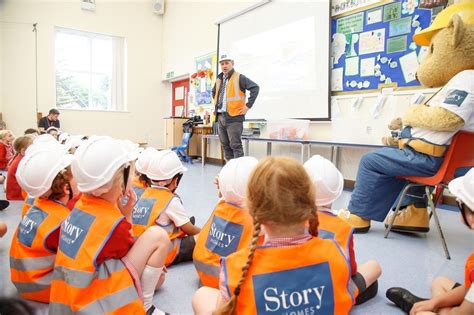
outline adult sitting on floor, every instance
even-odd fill
[[[348,208],[340,211],[339,215],[353,226],[357,232],[368,232],[371,220],[382,222],[407,182],[396,177],[403,176],[432,176],[437,172],[453,136],[460,130],[474,131],[474,57],[474,8],[470,2],[461,2],[448,7],[437,15],[431,26],[414,35],[413,39],[418,45],[430,46],[430,52],[418,69],[417,76],[420,82],[427,87],[443,87],[425,104],[412,106],[402,119],[404,126],[398,148],[388,147],[376,150],[364,155],[360,163],[355,186]],[[395,220],[392,229],[396,231],[427,232],[429,228],[429,219],[422,191],[417,187],[408,192],[409,197],[404,202],[405,208]]]

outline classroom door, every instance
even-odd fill
[[[172,82],[172,117],[186,117],[188,109],[187,107],[189,86],[189,79],[184,79],[176,82]]]

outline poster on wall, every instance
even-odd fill
[[[335,0],[331,1],[331,15],[334,16],[342,14],[351,11],[371,5],[376,3],[380,1],[378,0]]]
[[[190,82],[191,98],[189,102],[190,106],[190,112],[199,115],[204,116],[206,113],[210,115],[213,111],[212,102],[212,88],[215,82],[215,76],[214,69],[216,69],[217,59],[217,54],[215,52],[200,56],[195,58],[196,72],[191,75]]]

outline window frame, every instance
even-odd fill
[[[127,56],[128,58],[126,38],[122,36],[111,35],[107,34],[81,30],[60,26],[54,26],[53,55],[53,61],[54,67],[53,76],[54,102],[55,108],[68,111],[82,111],[105,112],[118,112],[129,113],[127,101]],[[67,108],[58,106],[57,101],[57,83],[56,76],[57,72],[56,57],[56,36],[58,32],[88,37],[90,39],[96,38],[103,39],[119,38],[122,42],[124,51],[123,52],[123,59],[122,94],[122,102],[123,104],[122,109],[118,109],[116,104],[113,103],[113,91],[111,88],[111,102],[110,107],[106,109],[100,108],[91,108],[90,105],[86,108]],[[91,71],[84,71],[68,69],[61,69],[62,71],[67,72],[82,73],[90,76],[89,81],[92,80],[93,75],[102,75],[105,73],[95,72],[92,71],[92,45],[89,50],[90,56],[90,67]],[[114,77],[112,75],[111,84],[113,86]],[[89,86],[89,93],[92,86],[90,81]],[[91,99],[90,92],[89,94],[89,105]],[[114,65],[112,65],[112,74],[114,71]]]

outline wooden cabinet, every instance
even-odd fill
[[[183,133],[183,123],[187,121],[189,118],[173,117],[165,118],[165,148],[169,149],[169,148],[173,146],[177,146],[181,145]],[[193,156],[198,156],[198,139],[197,135],[193,135],[190,142],[188,150],[188,155]]]

